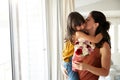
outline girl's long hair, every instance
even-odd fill
[[[65,40],[70,40],[73,44],[73,42],[72,38],[75,33],[77,30],[76,31],[76,26],[78,26],[82,25],[85,21],[83,17],[80,13],[76,12],[72,12],[68,15],[67,24],[67,30],[65,38]]]

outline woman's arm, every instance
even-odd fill
[[[80,70],[87,70],[94,74],[101,76],[107,76],[109,73],[110,66],[111,58],[111,53],[110,49],[109,44],[105,42],[103,45],[104,46],[100,49],[101,57],[101,66],[103,67],[99,68],[95,67],[85,63],[74,62],[73,66],[77,69]]]
[[[100,33],[95,36],[91,36],[79,31],[80,32],[76,32],[76,38],[78,39],[79,38],[83,38],[91,42],[96,43],[100,42],[103,37],[101,33]]]
[[[102,48],[100,48],[101,58],[101,64],[102,68],[98,68],[92,67],[92,66],[87,69],[89,71],[97,75],[106,76],[109,74],[110,65],[111,61],[111,52],[109,44],[106,42],[104,43]]]

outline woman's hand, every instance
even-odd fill
[[[67,70],[65,69],[63,65],[61,65],[61,68],[62,72],[67,79],[68,77]]]
[[[87,68],[86,69],[87,65],[88,64],[81,62],[73,61],[72,65],[75,69],[80,70],[86,70]]]

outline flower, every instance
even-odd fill
[[[90,44],[92,43],[82,38],[81,38],[79,39],[78,40],[75,44],[74,49],[74,53],[72,59],[72,61],[77,61],[82,62],[85,56],[90,54],[93,50],[95,47],[93,44]],[[73,66],[72,69],[73,71],[77,71],[76,68],[75,70]]]
[[[92,43],[82,38],[78,39],[78,40],[75,44],[74,48],[75,50],[75,54],[79,56],[85,56],[91,53],[95,47],[93,44],[90,44]]]
[[[75,55],[81,55],[82,53],[82,49],[78,48],[80,49],[77,49],[75,53],[77,54]]]

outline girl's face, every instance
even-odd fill
[[[86,24],[83,24],[79,26],[76,26],[76,30],[79,31],[84,29],[85,25]]]
[[[89,14],[87,18],[86,19],[85,29],[88,30],[89,30],[93,29],[96,23],[95,22],[91,15]]]

